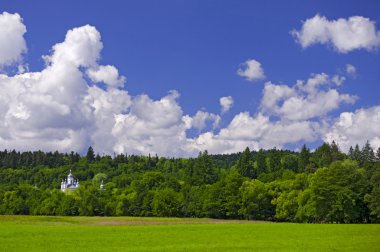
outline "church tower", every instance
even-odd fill
[[[63,179],[61,183],[61,191],[65,191],[69,189],[71,190],[75,190],[80,184],[78,180],[75,180],[73,175],[70,169],[70,172],[68,176],[67,175],[67,179]]]

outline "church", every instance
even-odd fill
[[[67,179],[63,179],[61,183],[61,191],[66,192],[64,191],[70,190],[74,190],[80,186],[79,180],[77,179],[75,180],[73,175],[70,169],[70,172],[68,176],[67,175]],[[103,180],[102,180],[99,187],[100,190],[106,190],[104,185]]]
[[[71,190],[75,190],[80,184],[78,180],[75,180],[73,175],[72,174],[70,169],[70,172],[68,176],[67,175],[67,179],[63,179],[61,183],[61,191]]]

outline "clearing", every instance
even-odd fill
[[[0,251],[380,251],[380,225],[376,224],[310,224],[278,223],[251,221],[178,218],[108,217],[58,217],[36,216],[0,216]]]

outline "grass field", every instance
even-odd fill
[[[0,216],[0,251],[240,251],[370,251],[380,251],[380,225],[298,224],[238,221],[227,221],[207,219],[157,218],[115,217],[60,217],[16,216]]]

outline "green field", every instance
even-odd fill
[[[206,219],[160,218],[112,217],[53,217],[21,216],[0,216],[0,251],[233,251],[237,250],[254,251],[380,251],[380,225],[308,224],[274,223],[267,222],[229,221]]]

